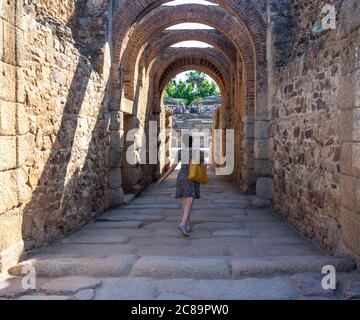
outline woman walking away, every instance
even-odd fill
[[[176,168],[178,163],[181,162],[181,168],[179,172],[177,180],[176,193],[176,199],[182,198],[182,202],[183,216],[181,224],[179,224],[178,229],[184,237],[189,237],[192,231],[192,227],[190,221],[191,216],[191,212],[195,199],[200,199],[200,183],[191,181],[188,178],[189,174],[190,162],[193,158],[193,152],[194,154],[194,160],[196,160],[195,153],[193,149],[193,138],[189,135],[183,135],[183,144],[185,148],[179,150],[176,157],[173,165],[169,169],[166,173],[157,183],[160,186],[173,172]],[[200,163],[204,163],[204,153],[200,151]]]

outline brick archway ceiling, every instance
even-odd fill
[[[147,68],[149,65],[163,50],[168,48],[177,43],[190,40],[201,41],[206,43],[221,51],[228,60],[230,64],[235,66],[236,62],[236,49],[230,41],[222,34],[216,30],[168,30],[161,33],[153,39],[145,49],[146,64]]]
[[[155,97],[159,97],[167,84],[174,76],[180,72],[188,70],[192,68],[208,73],[217,83],[221,90],[223,95],[230,91],[231,83],[231,69],[226,59],[218,50],[198,48],[170,48],[162,52],[152,65],[150,74],[153,80],[154,92]]]
[[[246,69],[247,80],[254,83],[255,77],[256,53],[254,45],[246,27],[224,9],[217,6],[206,6],[190,4],[170,7],[164,6],[157,8],[152,11],[141,20],[132,31],[130,40],[124,53],[125,59],[124,73],[125,87],[125,94],[127,98],[132,99],[134,94],[134,84],[137,80],[137,73],[136,67],[145,48],[150,39],[167,28],[173,25],[184,22],[192,22],[203,23],[215,28],[228,37],[234,44],[237,48]]]
[[[114,67],[117,68],[119,67],[123,52],[129,39],[134,26],[137,22],[154,9],[161,5],[170,1],[171,0],[124,0],[117,8],[113,25],[114,34],[116,34],[116,38],[114,44],[115,53],[114,56]],[[238,18],[243,22],[252,38],[257,52],[257,56],[261,57],[261,61],[266,61],[266,24],[262,16],[255,5],[252,0],[207,0],[209,1],[218,4]]]

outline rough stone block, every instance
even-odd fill
[[[343,174],[340,178],[341,204],[349,209],[354,211],[359,210],[360,206],[360,192],[359,194],[360,186],[360,179],[356,178],[357,177],[348,176]]]
[[[124,120],[123,113],[120,111],[115,111],[110,113],[110,130],[124,130]]]
[[[255,139],[268,139],[269,137],[269,122],[267,121],[257,121],[255,124]]]
[[[122,149],[124,148],[125,138],[124,131],[122,130],[112,130],[110,136],[110,147],[113,149]]]
[[[120,189],[122,186],[122,178],[121,169],[119,168],[113,168],[110,170],[109,177],[109,187],[112,189]]]
[[[23,104],[17,104],[17,133],[21,135],[26,134],[29,130],[29,119],[27,113]]]
[[[269,199],[273,199],[274,193],[274,182],[272,178],[261,177],[257,179],[256,190],[256,195],[260,198]]]
[[[2,101],[0,99],[0,135],[15,135],[16,133],[16,104],[14,103]]]
[[[23,255],[24,253],[24,241],[22,240],[20,241],[11,245],[11,246],[6,249],[2,251],[0,251],[0,279],[2,273],[7,273],[7,270],[17,264]]]
[[[345,244],[348,249],[354,253],[354,255],[358,255],[360,246],[360,236],[359,238],[360,230],[360,214],[354,211],[348,209],[342,206],[340,213],[340,217],[339,221],[342,229],[341,238],[342,242]]]
[[[17,76],[16,78],[17,71],[16,67],[6,64],[1,61],[0,62],[0,74],[2,75],[0,78],[0,99],[13,102],[16,102],[16,96]]]
[[[109,154],[109,160],[110,168],[120,168],[122,163],[122,158],[124,154],[123,150],[121,149],[110,149]]]
[[[16,137],[14,137],[0,136],[0,151],[1,149],[0,158],[0,171],[2,171],[16,168],[17,164],[17,159],[16,154],[17,150]]]
[[[22,214],[19,208],[9,211],[0,215],[0,252],[17,243],[22,240]]]
[[[272,171],[272,165],[270,161],[268,160],[262,160],[256,159],[255,162],[255,171],[257,175],[262,176],[267,176],[271,175]]]
[[[11,1],[1,1],[0,6],[0,17],[1,17],[5,20],[13,24],[15,24],[16,5],[16,3],[20,0],[13,0]]]
[[[118,188],[120,189],[112,189],[108,190],[109,204],[111,206],[116,207],[122,205],[124,202],[124,193],[122,188]]]
[[[360,143],[358,142],[345,142],[342,144],[341,157],[341,172],[344,174],[357,177],[360,177]]]
[[[8,64],[12,65],[16,65],[17,61],[16,52],[16,28],[14,25],[4,21],[3,29],[4,31],[3,53],[3,61]]]
[[[3,45],[4,39],[3,35],[4,25],[3,27],[4,22],[2,18],[1,17],[0,15],[0,61],[3,61]],[[0,8],[1,6],[3,4],[0,4]],[[1,7],[0,9],[1,11]]]
[[[355,70],[354,72],[346,74],[342,79],[341,85],[339,89],[339,106],[341,110],[351,109],[355,107],[360,107],[360,70]],[[347,60],[345,64],[349,64]]]
[[[262,160],[269,159],[270,157],[270,139],[267,139],[263,140],[255,140],[254,151],[255,155],[255,159],[264,159]]]
[[[24,135],[20,136],[19,135],[16,139],[17,143],[16,147],[17,151],[17,167],[24,165],[30,153],[30,146],[28,142],[27,137]]]

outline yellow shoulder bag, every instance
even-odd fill
[[[209,182],[205,164],[195,164],[193,160],[190,163],[189,170],[189,174],[188,178],[190,181],[197,182],[203,184],[208,184]]]

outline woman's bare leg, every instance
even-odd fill
[[[183,218],[182,222],[186,227],[190,226],[188,224],[190,220],[191,210],[194,202],[194,198],[184,198],[183,214]]]
[[[195,199],[194,198],[190,198],[193,200],[191,204],[190,211],[190,212],[186,226],[188,228],[192,227],[191,226],[191,215],[194,203],[195,203]]]

